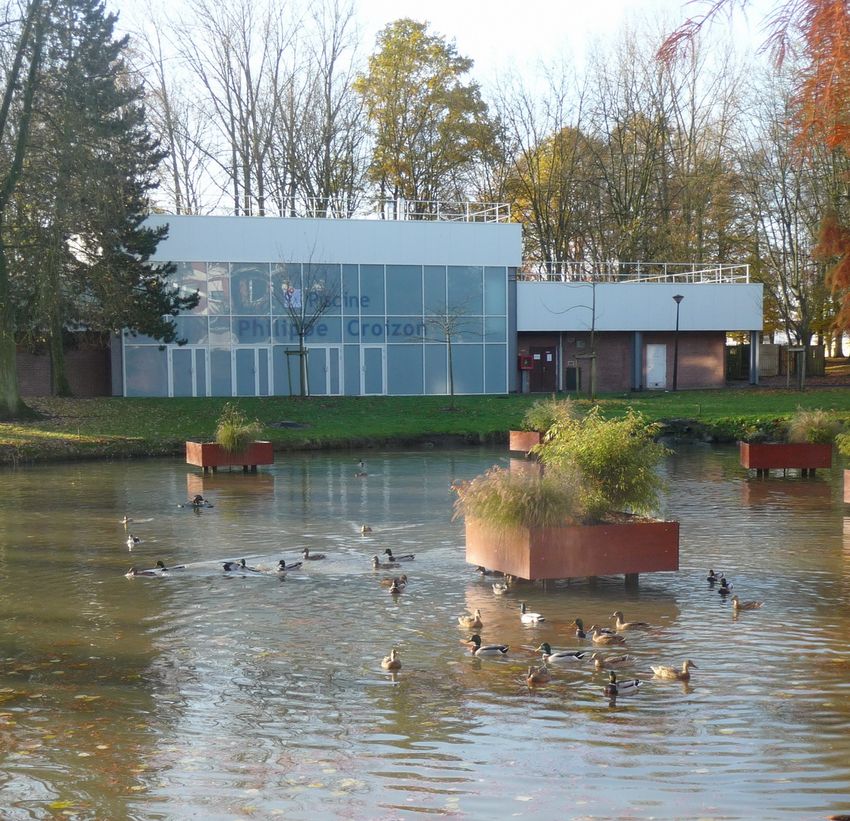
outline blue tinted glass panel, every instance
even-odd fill
[[[488,314],[497,314],[504,315],[507,311],[507,299],[506,295],[507,277],[507,272],[505,268],[488,267],[484,269],[485,287],[485,312]]]
[[[365,316],[379,316],[385,314],[384,284],[384,267],[377,265],[362,265],[360,269],[360,277],[361,313]]]
[[[270,310],[269,281],[269,264],[258,264],[232,263],[231,268],[231,292],[232,302],[231,313],[239,315],[259,315],[268,314]]]
[[[206,349],[195,349],[195,382],[196,396],[207,396],[206,379],[207,353]]]
[[[362,343],[367,343],[380,344],[386,342],[386,321],[383,316],[377,317],[369,317],[363,316],[360,327]]]
[[[424,271],[424,313],[444,313],[447,304],[446,283],[446,266],[425,266]]]
[[[301,265],[297,263],[282,263],[271,265],[271,311],[272,315],[287,316],[291,310],[300,315],[302,284]]]
[[[506,341],[507,327],[507,321],[505,317],[495,317],[489,316],[485,318],[485,331],[484,338],[486,342],[497,342],[501,343]]]
[[[343,341],[348,343],[355,342],[359,342],[360,336],[361,320],[355,317],[344,317],[342,330],[343,334]]]
[[[452,342],[468,342],[479,343],[483,341],[484,333],[484,325],[483,318],[479,316],[459,316],[453,324],[454,330],[452,337]]]
[[[425,377],[425,394],[442,395],[448,393],[447,366],[447,350],[445,345],[424,345]]]
[[[211,345],[227,347],[234,343],[236,340],[231,328],[231,319],[228,317],[209,317],[209,341]]]
[[[269,354],[268,349],[262,348],[257,350],[258,360],[258,396],[269,396]]]
[[[208,290],[207,307],[209,315],[225,315],[230,314],[230,292],[229,267],[227,263],[209,263],[207,271],[207,284]]]
[[[421,343],[427,335],[427,329],[422,317],[418,316],[392,316],[387,318],[385,330],[388,343]]]
[[[193,395],[193,376],[192,367],[193,353],[192,349],[178,348],[171,349],[172,361],[172,395],[176,397],[184,397]]]
[[[452,346],[454,378],[455,393],[462,394],[468,394],[483,393],[484,389],[483,370],[483,345],[457,344]]]
[[[139,333],[135,333],[131,330],[128,329],[123,332],[125,343],[135,345],[146,344],[161,345],[161,341],[157,340],[152,337]]]
[[[233,336],[238,344],[266,344],[270,343],[271,321],[268,317],[248,316],[235,316],[231,319]]]
[[[358,315],[360,310],[360,305],[359,266],[355,265],[342,265],[342,272],[343,285],[342,306],[343,314],[348,315]]]
[[[178,262],[176,266],[176,271],[169,277],[168,281],[179,287],[179,293],[181,297],[187,297],[197,292],[199,296],[198,305],[187,313],[198,314],[206,314],[208,310],[207,287],[207,267],[205,262]]]
[[[386,310],[387,314],[422,314],[422,270],[421,266],[397,265],[388,265],[386,271],[386,287],[387,291]]]
[[[204,316],[177,316],[175,322],[178,339],[185,339],[187,344],[206,344],[208,340],[208,319]]]
[[[362,348],[363,362],[363,385],[365,394],[384,394],[383,364],[383,348]]]
[[[286,350],[296,352],[298,347],[275,345],[272,350],[274,386],[274,394],[279,396],[298,395],[300,391],[300,384],[299,359],[297,355],[287,355]]]
[[[507,350],[507,345],[485,345],[485,378],[484,391],[489,394],[502,394],[507,392],[507,366],[506,362]]]
[[[230,349],[211,349],[210,354],[210,368],[211,396],[232,396],[231,368],[231,353]]]
[[[312,316],[318,313],[325,315],[340,315],[342,299],[341,266],[329,264],[305,264],[304,269],[304,291],[306,296],[307,316]]]
[[[337,316],[321,316],[306,338],[311,344],[334,343],[339,343],[342,341],[341,318]]]
[[[344,386],[346,395],[360,395],[360,350],[359,346],[349,345],[344,345]]]
[[[325,395],[327,392],[327,351],[323,348],[309,348],[307,360],[308,374],[308,383],[310,395]]]
[[[449,266],[448,271],[448,295],[450,311],[460,311],[469,315],[481,315],[483,311],[483,268],[475,266]]]
[[[421,395],[423,391],[423,369],[422,346],[397,345],[389,344],[387,348],[387,375],[388,381],[387,392],[391,395]]]
[[[446,316],[430,317],[426,316],[424,321],[426,326],[425,333],[427,341],[432,342],[446,342]]]
[[[236,349],[235,355],[236,369],[236,394],[239,396],[252,396],[256,395],[255,379],[256,381],[255,353],[255,349]]]
[[[327,350],[328,362],[329,393],[333,395],[340,395],[340,364],[341,350],[338,348],[330,348]]]
[[[167,372],[167,351],[153,346],[131,346],[125,345],[124,352],[126,379],[126,395],[131,397],[152,396],[168,396]]]

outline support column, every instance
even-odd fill
[[[643,333],[636,330],[633,334],[633,350],[632,373],[632,391],[643,391]]]
[[[750,331],[750,338],[749,363],[749,383],[752,385],[759,385],[760,350],[760,343],[761,333],[758,331]]]

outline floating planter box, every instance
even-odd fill
[[[804,476],[818,468],[831,468],[833,444],[787,443],[753,443],[739,442],[741,466],[765,474],[772,469],[800,469]]]
[[[257,465],[274,464],[273,444],[269,441],[257,441],[250,444],[246,450],[238,453],[229,453],[216,443],[186,442],[186,463],[202,467],[205,473],[211,470],[214,474],[219,467],[236,466],[241,466],[244,472],[251,471],[256,473]]]
[[[662,571],[676,571],[679,567],[679,522],[637,519],[620,523],[539,528],[507,528],[492,526],[480,521],[466,519],[466,562],[506,573],[527,580],[560,579],[624,574],[633,577],[640,573]]]
[[[511,430],[509,433],[509,451],[516,452],[529,453],[533,447],[540,444],[542,436],[538,431],[527,431]]]

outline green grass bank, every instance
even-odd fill
[[[456,397],[453,403],[446,397],[383,397],[243,398],[234,400],[250,419],[256,418],[265,426],[263,437],[273,441],[276,450],[379,447],[428,440],[439,442],[448,437],[472,443],[505,441],[507,429],[518,426],[525,410],[537,397],[525,395]],[[122,398],[71,399],[48,397],[27,400],[41,417],[35,420],[0,423],[0,463],[8,465],[52,460],[154,456],[182,454],[186,439],[211,440],[225,398],[128,399]],[[850,388],[813,389],[803,392],[756,388],[601,396],[597,399],[605,415],[620,415],[632,406],[650,419],[664,422],[670,434],[716,441],[733,441],[771,428],[792,414],[797,407],[829,409],[845,421],[850,419]]]

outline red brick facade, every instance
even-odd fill
[[[80,397],[105,396],[111,395],[110,360],[109,350],[104,348],[89,348],[85,349],[66,351],[65,355],[67,376],[73,395]],[[36,354],[20,351],[17,355],[17,372],[20,396],[46,396],[51,394],[50,377],[50,357],[46,354]]]

